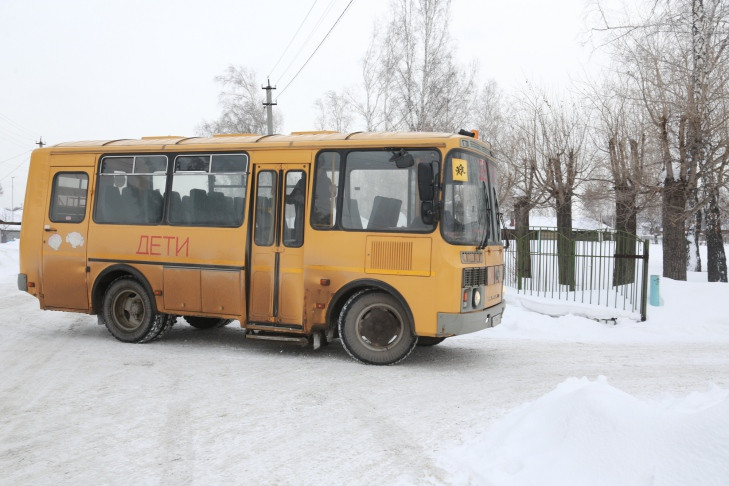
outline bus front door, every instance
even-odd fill
[[[89,306],[87,280],[86,244],[88,223],[91,211],[87,208],[89,179],[90,175],[88,169],[82,168],[77,169],[64,167],[50,171],[51,187],[44,221],[42,255],[42,278],[41,299],[44,307],[60,309],[87,310]]]
[[[304,234],[307,174],[305,165],[297,166],[273,164],[265,164],[256,166],[255,201],[253,235],[251,250],[251,269],[249,323],[254,324],[265,324],[284,329],[298,330],[303,329],[304,322],[303,241]]]

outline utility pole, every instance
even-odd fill
[[[273,135],[273,127],[272,110],[272,106],[278,104],[272,101],[272,90],[277,88],[274,86],[273,88],[270,84],[270,79],[267,79],[267,86],[262,87],[262,89],[266,90],[266,102],[262,105],[266,106],[267,114],[267,123],[268,135]]]
[[[14,180],[15,176],[11,177],[11,222],[14,222]]]
[[[45,144],[42,139],[42,135],[37,143],[35,144],[39,146],[39,148],[43,148]]]

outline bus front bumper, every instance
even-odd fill
[[[438,328],[437,337],[446,337],[476,332],[500,324],[506,303],[503,300],[501,303],[483,310],[474,312],[453,314],[451,313],[438,313]]]

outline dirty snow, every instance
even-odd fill
[[[689,283],[661,279],[663,307],[650,307],[646,323],[618,317],[616,324],[594,321],[563,310],[555,317],[538,313],[507,291],[508,307],[501,327],[452,339],[432,348],[418,348],[405,362],[393,367],[362,366],[350,360],[338,341],[319,350],[245,340],[239,326],[200,332],[180,321],[163,341],[136,346],[117,342],[89,315],[39,311],[37,300],[16,290],[17,242],[0,245],[0,368],[0,484],[278,484],[613,485],[729,485],[729,286],[705,283],[705,274],[692,274]],[[660,273],[660,247],[651,246],[651,273]]]

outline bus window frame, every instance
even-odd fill
[[[246,219],[246,209],[248,202],[248,187],[250,183],[249,179],[251,174],[250,169],[251,165],[250,156],[247,151],[225,151],[221,152],[209,151],[192,151],[190,152],[177,152],[168,154],[173,163],[168,164],[166,191],[164,205],[163,221],[161,224],[175,227],[220,228],[240,228],[244,223]],[[176,172],[177,158],[187,156],[191,157],[208,156],[208,172],[198,171],[180,171],[181,174],[202,175],[212,176],[219,175],[242,175],[242,186],[217,186],[220,187],[242,187],[243,191],[243,206],[238,219],[232,224],[188,223],[184,222],[180,223],[170,221],[171,192],[174,186],[174,181]],[[213,156],[220,156],[222,155],[228,155],[245,156],[243,172],[211,172],[213,161]]]
[[[89,186],[90,178],[88,173],[83,171],[75,170],[73,171],[60,171],[55,173],[52,182],[50,203],[48,206],[48,220],[53,223],[72,224],[78,224],[83,223],[86,219],[89,204]],[[56,199],[58,186],[57,183],[59,176],[64,176],[67,175],[81,175],[86,177],[86,192],[83,216],[79,221],[59,220],[54,219],[54,209],[56,206]]]
[[[158,226],[166,224],[166,203],[169,187],[170,154],[164,153],[145,153],[133,152],[135,153],[113,154],[104,154],[100,156],[97,165],[97,169],[96,180],[94,190],[94,200],[92,214],[92,219],[95,224],[104,225],[113,225],[118,226],[122,225],[143,226]],[[100,221],[96,218],[100,202],[100,190],[102,177],[110,177],[123,176],[127,178],[130,176],[161,176],[162,172],[150,172],[139,173],[135,172],[136,166],[136,159],[139,157],[165,157],[165,192],[163,195],[163,200],[162,213],[160,221],[154,222],[142,222],[132,223],[112,221]],[[121,158],[132,158],[132,172],[121,174],[102,172],[104,161],[108,159],[118,159]]]
[[[418,235],[431,234],[436,231],[439,226],[437,222],[421,231],[406,227],[399,229],[388,229],[346,228],[342,226],[343,208],[345,191],[350,189],[347,183],[347,176],[348,170],[347,165],[349,154],[356,152],[387,152],[391,149],[384,147],[364,147],[343,150],[333,149],[323,149],[318,151],[315,156],[311,176],[314,181],[310,198],[312,202],[312,208],[309,215],[309,226],[316,231],[339,231],[363,233],[418,234]],[[340,158],[335,210],[336,214],[334,224],[330,227],[313,226],[311,222],[316,192],[316,175],[319,165],[319,156],[323,153],[337,153]],[[435,152],[438,156],[437,162],[441,170],[445,160],[442,152],[438,147],[428,146],[419,146],[415,147],[407,147],[406,151],[428,151]],[[413,174],[408,174],[408,184],[407,189],[414,187],[414,198],[417,198],[418,206],[420,201],[417,192],[417,171]],[[439,194],[436,194],[436,199],[439,200]]]
[[[500,234],[500,230],[494,230],[494,227],[498,227],[497,217],[498,199],[495,199],[496,203],[496,208],[494,208],[494,201],[490,198],[494,197],[497,198],[497,186],[493,184],[495,178],[499,174],[495,174],[492,178],[491,168],[492,164],[496,170],[498,161],[494,156],[478,146],[473,144],[467,145],[462,144],[460,147],[450,149],[443,160],[441,186],[439,198],[441,212],[444,212],[445,200],[445,194],[448,174],[452,171],[451,164],[455,152],[464,152],[475,158],[484,160],[487,173],[487,195],[492,212],[490,225],[487,229],[489,236],[487,241],[487,245],[492,245],[501,244],[501,241],[495,241],[496,234]],[[440,232],[444,241],[450,245],[457,246],[474,246],[469,244],[453,242],[444,232],[445,228],[441,216],[440,223]]]

